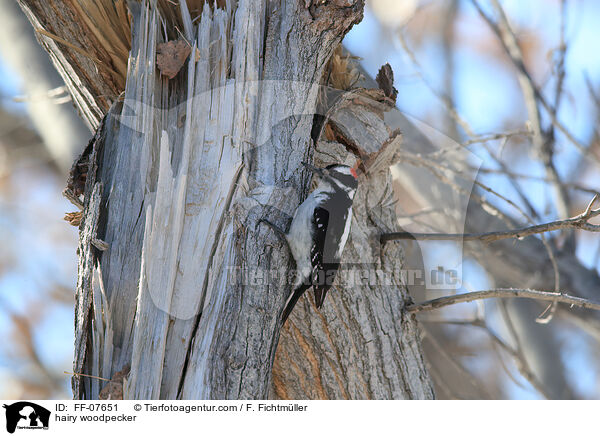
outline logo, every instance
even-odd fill
[[[43,407],[31,402],[22,401],[7,405],[2,405],[6,410],[6,428],[9,433],[14,433],[16,429],[48,429],[50,416],[51,412]]]

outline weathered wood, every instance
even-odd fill
[[[115,115],[107,119],[103,152],[98,155],[98,173],[85,192],[99,208],[86,207],[84,226],[94,224],[96,237],[109,245],[102,253],[86,242],[83,259],[94,258],[81,264],[75,366],[78,372],[109,378],[131,363],[124,398],[265,398],[270,394],[272,368],[279,337],[278,318],[290,289],[286,275],[292,265],[286,247],[265,226],[257,226],[258,219],[267,217],[282,224],[307,193],[309,177],[299,163],[313,156],[311,133],[324,66],[346,31],[362,17],[363,0],[257,2],[243,0],[205,9],[194,23],[181,1],[182,32],[197,54],[196,62],[188,62],[172,81],[160,77],[155,65],[156,45],[163,41],[161,12],[153,2],[132,3],[133,35],[123,102],[115,107]],[[431,398],[433,394],[418,343],[415,317],[402,315],[406,291],[396,270],[401,264],[401,250],[391,247],[380,253],[372,237],[380,225],[393,227],[394,211],[378,201],[390,195],[388,170],[374,174],[365,182],[358,196],[352,240],[345,253],[346,262],[361,261],[354,269],[364,273],[375,266],[391,276],[391,287],[369,285],[353,287],[341,277],[339,287],[348,287],[348,293],[334,292],[323,313],[313,310],[293,315],[288,326],[298,329],[293,341],[284,337],[281,346],[286,357],[279,359],[275,388],[280,396],[343,398]],[[335,113],[339,124],[350,129],[346,133],[368,152],[375,151],[391,136],[381,119],[381,110],[344,108]],[[96,399],[104,383],[95,379],[75,377],[74,397]],[[100,86],[82,83],[77,71],[65,57],[62,73],[71,76],[80,93],[96,96]],[[340,144],[321,142],[315,157],[323,163],[328,155],[347,160],[348,153]],[[52,15],[52,22],[70,17],[66,10],[28,6],[36,21]],[[77,99],[77,104],[93,115],[101,105],[93,97],[91,101]],[[296,381],[317,370],[324,379],[313,378],[311,387]],[[281,368],[291,368],[284,381],[288,387],[282,390]],[[47,44],[56,57],[64,56],[55,44]],[[91,70],[81,65],[83,78]]]
[[[368,173],[361,178],[354,204],[354,214],[350,238],[342,257],[342,270],[322,309],[318,311],[310,294],[302,297],[284,328],[280,339],[274,370],[273,397],[284,399],[433,399],[433,391],[422,356],[415,318],[403,312],[404,304],[410,300],[400,271],[404,262],[402,250],[396,246],[380,247],[378,235],[387,229],[396,228],[397,222],[389,169],[394,160],[369,167]],[[402,145],[401,137],[388,129],[381,115],[381,106],[368,95],[352,95],[330,115],[345,139],[360,147],[363,153],[376,153],[385,144],[393,151]],[[353,157],[344,146],[324,140],[317,145],[315,158],[322,166],[334,162],[349,162]],[[384,154],[393,160],[396,155],[392,151]]]
[[[350,25],[359,18],[363,6],[318,8],[325,19],[313,18],[301,3],[286,2],[265,21],[264,5],[241,1],[236,8],[205,8],[196,30],[192,22],[184,22],[188,40],[197,42],[199,62],[189,64],[172,83],[158,77],[154,66],[155,48],[160,39],[157,10],[144,4],[134,16],[134,37],[123,110],[118,130],[107,141],[100,179],[105,182],[105,219],[102,238],[112,247],[102,255],[100,266],[113,321],[114,337],[110,373],[116,372],[131,358],[132,365],[127,392],[131,398],[264,398],[268,393],[272,360],[278,337],[277,315],[286,298],[284,282],[272,281],[254,287],[243,283],[236,270],[286,270],[290,260],[276,252],[264,253],[265,231],[255,231],[256,220],[264,214],[261,203],[290,212],[300,199],[301,191],[285,196],[273,187],[305,186],[306,175],[295,170],[307,155],[312,119],[301,114],[312,113],[319,88],[315,85],[331,52]],[[283,35],[294,34],[295,41],[283,39]],[[331,21],[330,14],[338,14],[339,20]],[[225,36],[231,31],[232,43]],[[263,66],[256,61],[265,58]]]
[[[39,43],[49,52],[52,61],[65,82],[77,108],[88,125],[95,129],[112,103],[124,88],[126,64],[117,60],[127,49],[129,33],[125,23],[119,23],[110,28],[98,29],[91,20],[93,16],[90,9],[95,9],[94,2],[87,2],[79,0],[51,0],[47,1],[27,0],[17,0],[36,31]],[[124,8],[124,0],[119,0],[109,3],[115,15]],[[102,35],[103,30],[105,39],[114,36],[113,43],[109,49]]]
[[[90,330],[96,331],[90,324],[90,319],[95,313],[98,318],[103,313],[91,308],[95,302],[93,294],[94,286],[94,273],[97,269],[100,252],[93,246],[93,241],[98,239],[98,231],[101,212],[102,191],[103,187],[102,183],[98,178],[98,163],[102,154],[107,131],[106,126],[107,115],[85,150],[86,174],[84,190],[85,195],[83,219],[81,224],[78,249],[79,259],[78,270],[77,291],[75,297],[75,341],[74,372],[78,374],[83,373],[87,354],[92,345],[92,338],[89,334]],[[75,375],[72,380],[72,386],[75,393],[79,392],[81,388],[81,379]],[[77,194],[70,190],[72,196],[76,198]],[[66,189],[73,189],[74,185]],[[101,356],[96,356],[97,360]]]

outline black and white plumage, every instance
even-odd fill
[[[341,256],[350,232],[353,199],[358,185],[357,174],[353,167],[337,164],[320,169],[308,164],[303,164],[319,177],[318,186],[298,208],[295,213],[288,232],[284,234],[296,263],[297,273],[292,292],[286,304],[282,317],[282,324],[285,322],[301,295],[311,287],[313,287],[317,309],[322,306],[328,291],[332,285],[339,267]]]

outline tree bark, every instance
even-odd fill
[[[433,388],[423,362],[418,329],[414,318],[403,311],[405,303],[411,301],[407,293],[403,251],[398,244],[379,245],[379,234],[398,226],[389,168],[398,157],[393,155],[390,159],[368,168],[367,175],[361,182],[354,204],[354,216],[350,239],[344,252],[341,273],[323,308],[317,312],[311,297],[301,299],[282,332],[274,368],[274,396],[283,399],[433,399]],[[381,111],[382,105],[360,94],[344,96],[331,114],[331,119],[344,143],[359,147],[361,155],[380,152],[384,149],[400,150],[402,140],[398,133],[389,129]],[[315,160],[322,165],[348,160],[348,150],[339,144],[321,139],[316,148]]]
[[[406,294],[399,272],[401,252],[393,247],[382,250],[373,242],[382,225],[394,229],[394,209],[373,201],[388,198],[389,162],[365,178],[357,196],[352,238],[343,255],[352,270],[366,272],[376,265],[390,277],[388,286],[355,285],[341,277],[323,312],[302,310],[307,298],[291,318],[281,343],[273,388],[271,375],[280,332],[278,320],[290,288],[286,276],[292,265],[287,247],[267,228],[256,223],[265,216],[283,226],[307,192],[309,177],[299,164],[315,155],[319,163],[356,160],[345,148],[336,143],[321,142],[315,154],[311,134],[324,67],[345,33],[362,18],[363,0],[257,2],[240,0],[205,7],[193,22],[185,1],[180,1],[181,32],[192,47],[192,57],[172,81],[160,76],[156,66],[157,44],[164,42],[164,33],[175,34],[173,24],[156,2],[130,3],[133,26],[125,92],[121,102],[110,102],[120,91],[113,74],[92,74],[88,60],[50,39],[45,42],[61,73],[68,77],[78,105],[93,125],[108,106],[112,107],[94,142],[86,181],[85,208],[79,248],[80,259],[77,295],[75,372],[109,378],[130,365],[123,396],[132,399],[258,399],[272,395],[285,398],[433,398],[433,392],[420,349],[415,318],[401,314]],[[82,11],[76,0],[55,0],[47,6],[28,0],[20,0],[32,22],[63,38],[65,33],[81,46],[96,50],[93,39],[99,35],[60,28],[74,23]],[[368,152],[377,152],[384,144],[398,146],[399,138],[391,138],[381,118],[381,109],[348,110],[339,112],[349,136]],[[96,399],[105,383],[93,378],[74,376],[74,398]],[[375,218],[373,208],[382,212]]]

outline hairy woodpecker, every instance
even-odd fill
[[[283,232],[271,223],[263,220],[279,234],[285,238],[295,260],[297,270],[293,290],[286,303],[282,318],[282,325],[286,321],[300,296],[312,286],[314,291],[316,306],[320,309],[328,291],[333,284],[340,262],[341,256],[349,235],[352,216],[352,204],[358,184],[356,169],[340,164],[330,165],[322,169],[303,163],[308,168],[320,179],[316,188],[297,209],[287,232]]]

